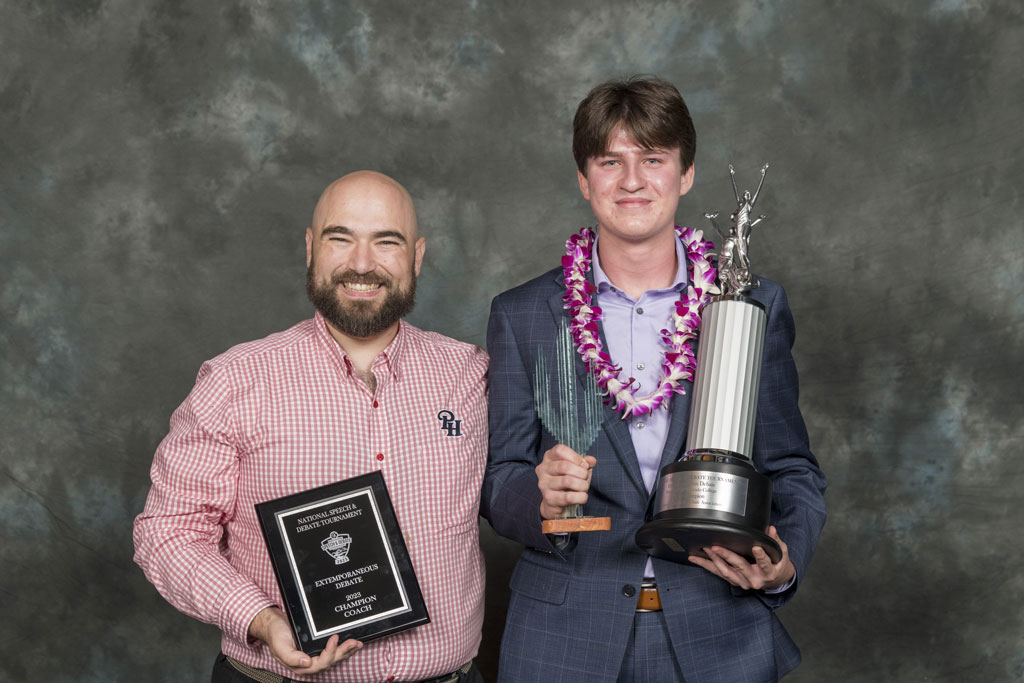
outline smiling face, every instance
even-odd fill
[[[409,195],[397,182],[378,173],[357,172],[339,179],[325,190],[314,212],[313,223],[306,231],[307,267],[307,295],[333,329],[349,337],[365,340],[394,334],[399,319],[413,309],[415,281],[420,271],[425,247],[423,238],[418,237],[416,218]]]
[[[607,235],[610,240],[634,243],[645,242],[662,236],[673,229],[676,208],[680,197],[688,192],[693,183],[694,169],[692,165],[684,173],[681,166],[679,148],[649,149],[639,144],[621,124],[613,128],[605,152],[587,159],[585,173],[577,171],[582,196],[589,201],[598,222],[602,239]]]

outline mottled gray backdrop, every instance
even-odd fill
[[[678,210],[680,223],[703,225],[703,211],[732,209],[727,163],[751,186],[762,161],[773,164],[759,209],[772,217],[751,247],[757,270],[787,287],[798,325],[796,353],[812,444],[831,480],[829,523],[801,593],[780,615],[805,654],[795,681],[1003,681],[1024,679],[1022,340],[1024,133],[1024,10],[1013,0],[701,2],[177,2],[149,0],[0,0],[0,605],[0,679],[7,681],[203,681],[219,644],[216,629],[187,619],[161,600],[131,561],[130,522],[143,506],[152,454],[203,359],[306,318],[303,233],[321,187],[343,172],[370,167],[398,177],[416,199],[428,248],[414,323],[483,345],[490,297],[556,264],[566,235],[591,219],[577,189],[570,147],[572,111],[593,84],[643,71],[673,80],[687,97],[699,133],[696,186]],[[484,530],[489,573],[487,626],[480,661],[492,673],[516,547]]]

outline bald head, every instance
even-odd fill
[[[367,219],[374,218],[385,221],[388,225],[381,224],[380,227],[402,232],[410,243],[414,243],[418,236],[418,224],[411,196],[403,186],[389,176],[373,171],[363,170],[348,174],[334,181],[323,191],[314,210],[311,227],[315,234],[319,234],[325,227],[336,222],[339,217],[349,215],[356,210]]]
[[[410,195],[400,184],[388,176],[373,171],[359,171],[339,178],[324,190],[315,208],[310,226],[306,231],[307,265],[307,293],[340,342],[341,338],[386,341],[394,337],[400,318],[411,310],[414,302],[415,282],[420,270],[425,249],[424,239],[418,236],[417,220]]]

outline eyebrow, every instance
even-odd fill
[[[392,230],[379,230],[371,233],[372,239],[394,238],[404,244],[408,243],[405,235],[398,231]],[[355,232],[346,226],[338,225],[329,225],[324,228],[321,234],[321,239],[331,234],[339,234],[351,236],[355,236]]]
[[[672,153],[671,150],[660,148],[641,148],[640,150],[641,154],[661,154],[668,155]],[[625,154],[621,152],[605,151],[596,155],[596,157],[620,157]]]

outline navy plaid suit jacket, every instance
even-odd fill
[[[634,534],[650,515],[654,498],[646,491],[626,423],[607,406],[600,435],[588,453],[597,459],[585,514],[612,517],[612,531],[574,534],[569,543],[542,535],[536,467],[555,440],[537,420],[533,397],[534,369],[539,348],[552,359],[558,320],[564,316],[560,267],[494,298],[488,327],[490,448],[480,510],[497,532],[526,546],[511,578],[511,596],[500,656],[500,681],[582,683],[615,682],[632,628],[637,596],[627,587],[639,588],[648,555],[635,545]],[[793,597],[797,584],[779,596],[740,590],[700,568],[654,559],[654,569],[677,661],[688,683],[776,680],[799,663],[801,654],[773,612]],[[797,372],[790,352],[796,331],[783,289],[764,278],[751,296],[764,304],[768,315],[753,455],[756,467],[773,482],[772,520],[786,544],[800,580],[805,575],[826,516],[823,494],[827,482],[811,452],[799,406]],[[661,466],[675,460],[684,448],[690,402],[688,382],[686,395],[674,395],[668,408],[673,413]],[[585,371],[581,359],[576,359],[578,379]]]

